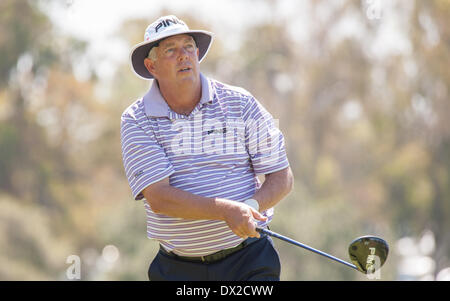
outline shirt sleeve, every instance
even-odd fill
[[[157,141],[153,133],[148,133],[138,125],[133,117],[125,113],[121,117],[121,141],[123,162],[126,175],[135,200],[140,200],[144,198],[142,192],[146,187],[171,175],[174,171],[173,167],[166,155],[164,150]]]
[[[284,136],[278,127],[278,120],[274,120],[271,114],[253,97],[249,96],[248,100],[244,106],[243,115],[245,126],[245,142],[247,151],[249,154],[254,170],[256,174],[266,174],[275,172],[283,169],[289,166],[285,148]]]

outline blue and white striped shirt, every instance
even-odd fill
[[[179,114],[171,110],[161,95],[157,84],[154,82],[149,92],[126,109],[121,117],[121,135],[123,162],[128,181],[135,199],[140,200],[144,198],[142,192],[144,188],[167,177],[171,186],[205,197],[219,197],[241,202],[252,197],[261,184],[256,175],[276,172],[289,166],[285,150],[284,137],[275,124],[275,120],[251,94],[244,89],[227,85],[205,77],[201,73],[202,91],[201,100],[188,116]],[[203,256],[238,245],[243,240],[232,232],[224,221],[212,220],[193,220],[173,217],[154,213],[148,203],[144,202],[147,214],[147,234],[150,239],[156,239],[168,250],[182,256]],[[269,218],[266,222],[258,222],[261,227],[272,221],[273,208],[261,213]]]

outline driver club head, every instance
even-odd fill
[[[374,236],[362,236],[352,241],[349,247],[349,253],[350,259],[353,263],[358,269],[360,271],[365,274],[369,274],[373,273],[380,268],[385,262],[387,258],[389,250],[389,247],[386,241],[378,237]]]

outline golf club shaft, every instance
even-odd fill
[[[298,246],[323,256],[338,262],[352,268],[356,270],[358,270],[358,268],[354,265],[350,263],[335,257],[331,255],[301,243],[289,238],[269,230],[257,227],[256,230],[260,233],[262,233],[282,240],[287,242]]]

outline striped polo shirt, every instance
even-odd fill
[[[172,111],[163,98],[155,80],[148,93],[125,110],[121,118],[121,137],[123,161],[125,172],[135,200],[145,199],[141,191],[148,186],[169,176],[169,185],[203,197],[219,197],[241,202],[252,197],[261,184],[256,174],[267,174],[281,170],[289,166],[285,151],[284,138],[274,119],[256,99],[244,89],[224,84],[201,75],[202,92],[200,101],[189,115],[182,115]],[[147,234],[149,238],[157,240],[167,250],[182,256],[204,256],[228,248],[232,248],[242,242],[242,238],[234,234],[223,220],[195,220],[172,217],[154,213],[148,203],[144,202],[147,215]],[[261,213],[269,219],[265,222],[258,222],[259,226],[264,226],[272,220],[273,208]]]

